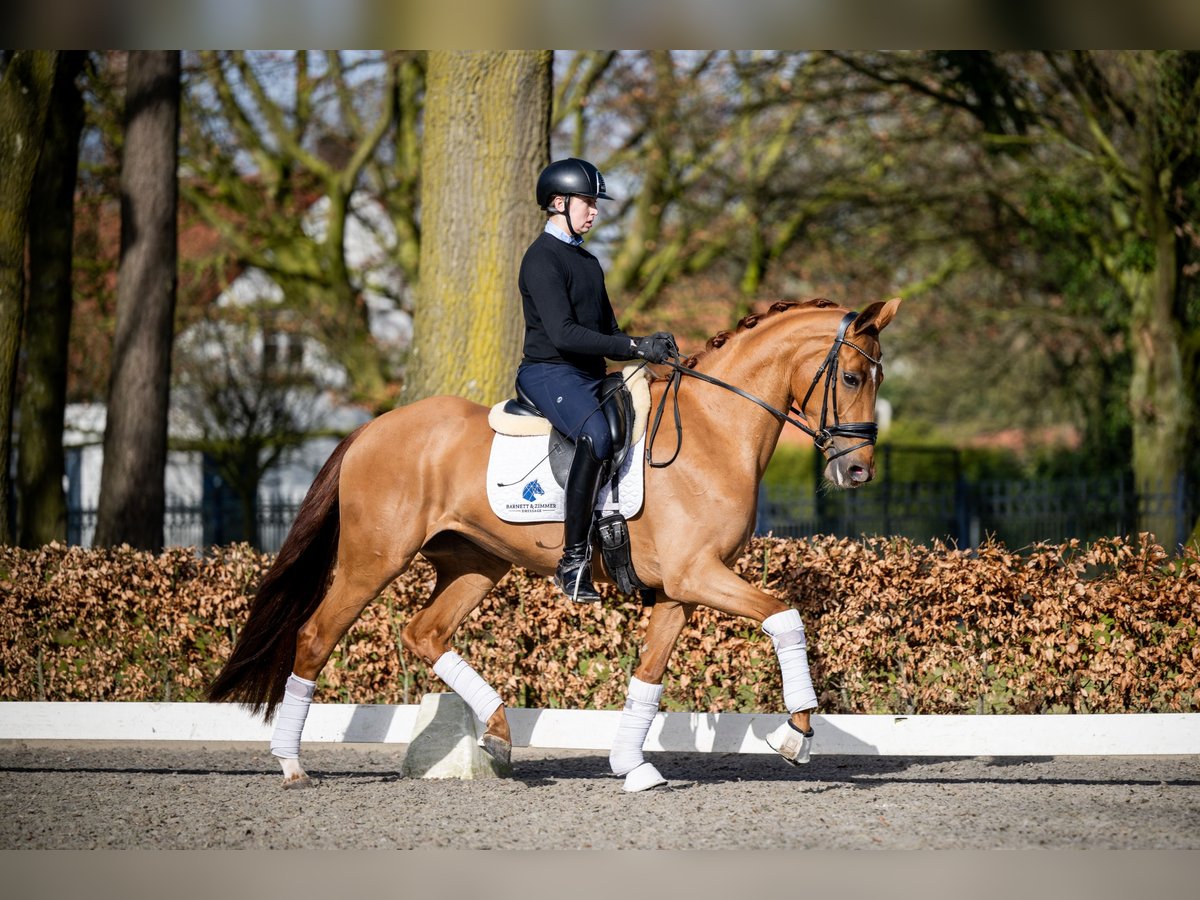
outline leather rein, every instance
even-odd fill
[[[880,361],[846,338],[846,331],[858,314],[850,311],[842,318],[834,340],[798,408],[794,403],[789,405],[787,412],[776,408],[743,389],[673,361],[665,363],[674,370],[657,408],[647,442],[647,461],[652,468],[663,468],[674,462],[682,447],[682,426],[679,409],[678,394],[682,376],[686,375],[727,390],[756,404],[783,422],[793,425],[811,437],[815,445],[829,461],[876,442],[878,427],[875,422],[841,423],[837,411],[837,375],[839,368],[838,354],[843,345],[852,347],[874,364],[880,365]],[[652,457],[653,444],[659,428],[669,393],[673,393],[673,414],[678,443],[670,459],[656,463]],[[815,430],[808,425],[804,410],[823,376],[824,384],[819,427]],[[861,438],[861,442],[830,455],[834,438],[838,437]],[[828,424],[828,412],[832,405],[834,423]]]

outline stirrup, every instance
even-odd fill
[[[592,583],[590,575],[590,560],[585,556],[575,569],[573,579],[569,567],[564,571],[564,564],[560,561],[554,577],[554,582],[565,595],[569,599],[575,602],[600,602],[602,598]],[[585,571],[589,577],[584,578]]]

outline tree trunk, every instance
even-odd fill
[[[1135,54],[1126,63],[1135,76],[1137,109],[1152,112],[1139,121],[1136,134],[1137,162],[1128,168],[1138,174],[1137,238],[1153,251],[1148,271],[1122,272],[1120,280],[1131,301],[1129,327],[1132,368],[1129,397],[1132,427],[1132,465],[1137,485],[1162,497],[1142,514],[1138,528],[1153,533],[1169,551],[1185,541],[1194,523],[1176,520],[1180,511],[1171,498],[1188,473],[1194,448],[1188,447],[1195,423],[1196,386],[1190,382],[1186,330],[1188,318],[1180,291],[1186,287],[1186,253],[1179,243],[1184,230],[1179,225],[1181,195],[1194,189],[1197,154],[1194,104],[1182,113],[1185,123],[1171,121],[1182,114],[1176,106],[1177,96],[1196,96],[1196,65],[1179,65],[1162,56]]]
[[[552,90],[551,53],[547,51],[498,52],[431,52],[429,57],[422,168],[422,232],[420,286],[414,320],[414,339],[404,394],[406,402],[444,392],[491,404],[510,395],[524,335],[517,286],[519,263],[541,220],[533,193],[539,171],[547,163]]]
[[[1169,497],[1179,477],[1188,470],[1187,441],[1192,425],[1192,403],[1184,372],[1182,328],[1174,312],[1179,274],[1179,256],[1176,236],[1163,208],[1147,189],[1146,223],[1155,249],[1153,270],[1126,274],[1121,280],[1131,301],[1130,344],[1133,365],[1129,399],[1132,418],[1132,465],[1137,488]],[[1139,529],[1152,532],[1168,550],[1184,539],[1191,523],[1175,522],[1169,501],[1154,505],[1139,521]]]
[[[117,317],[104,446],[104,457],[95,542],[98,546],[126,543],[141,549],[160,550],[163,543],[168,392],[176,286],[177,165],[180,91],[180,55],[178,51],[135,51],[130,53],[126,101],[125,141],[121,177],[122,208],[121,261],[118,278]]]
[[[63,482],[65,471],[63,435],[67,382],[67,360],[72,303],[72,259],[74,220],[74,199],[80,136],[84,119],[82,94],[75,82],[85,60],[84,52],[64,52],[56,76],[45,140],[30,199],[29,234],[30,279],[26,325],[23,341],[24,375],[20,401],[20,427],[17,466],[17,537],[20,547],[35,548],[55,540],[65,542],[67,534],[67,508]]]
[[[29,197],[38,159],[59,56],[56,52],[5,51],[0,56],[0,545],[12,543],[13,523],[10,502],[12,487],[9,468],[12,446],[12,413],[16,390],[16,373],[24,305],[26,224]]]

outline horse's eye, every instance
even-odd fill
[[[852,372],[844,372],[842,377],[844,383],[847,387],[854,388],[858,387],[860,383],[860,379],[858,375]]]

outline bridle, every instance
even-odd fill
[[[837,394],[840,349],[843,345],[853,348],[874,364],[879,366],[881,362],[844,336],[858,314],[850,311],[842,318],[833,342],[798,408],[793,402],[785,413],[742,389],[683,365],[674,359],[665,363],[673,370],[656,411],[647,443],[647,461],[654,469],[669,466],[678,456],[682,443],[682,428],[678,403],[678,392],[682,377],[686,375],[722,388],[753,402],[783,422],[793,425],[811,437],[815,445],[830,461],[876,442],[878,427],[875,422],[842,423],[838,415]],[[652,457],[652,449],[669,393],[674,393],[673,411],[678,444],[671,458],[664,462],[655,462]],[[819,427],[815,430],[808,425],[805,409],[823,376],[824,383]],[[862,442],[829,455],[835,437],[860,438]],[[831,407],[833,412],[833,424],[828,421]]]

